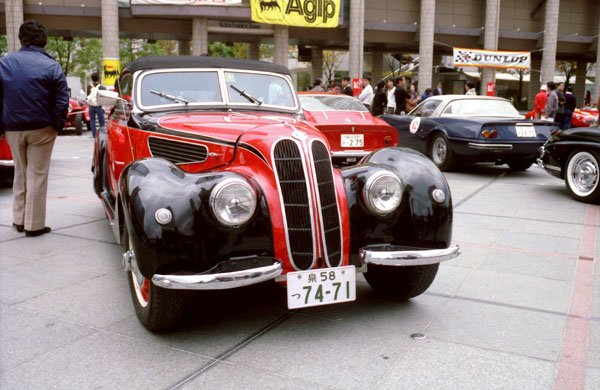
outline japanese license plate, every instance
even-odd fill
[[[287,290],[288,308],[293,309],[346,302],[353,301],[356,299],[356,271],[354,266],[347,266],[343,267],[330,268],[293,272],[287,273]]]
[[[364,147],[364,134],[341,134],[341,147]]]
[[[536,137],[537,135],[534,127],[530,125],[516,125],[515,128],[516,128],[516,132],[518,137]]]

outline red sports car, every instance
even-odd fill
[[[584,107],[580,109],[574,110],[572,118],[572,127],[588,127],[598,121],[599,111],[596,103],[592,104],[594,105]]]
[[[99,91],[99,101],[106,106],[115,105],[106,127],[98,129],[93,158],[94,190],[102,202],[117,241],[123,244],[122,258],[135,311],[141,323],[150,330],[161,330],[176,324],[188,302],[202,307],[201,296],[192,297],[183,290],[212,290],[231,289],[272,280],[286,286],[289,309],[346,302],[356,299],[356,273],[363,273],[370,286],[384,294],[405,300],[423,293],[434,280],[440,262],[457,256],[461,249],[451,245],[452,201],[449,186],[438,168],[422,154],[406,149],[390,147],[371,152],[360,164],[339,170],[332,167],[329,143],[320,131],[303,120],[288,68],[259,61],[226,58],[182,56],[142,57],[127,65],[120,75],[121,96],[132,95],[130,102],[111,91]]]
[[[361,158],[373,151],[384,147],[397,146],[399,137],[396,129],[384,121],[370,114],[367,108],[356,99],[346,95],[329,93],[299,92],[299,98],[305,118],[310,123],[324,133],[330,145],[334,164],[343,165],[355,164]]]
[[[70,98],[66,125],[65,123],[65,128],[71,127],[75,127],[76,132],[77,136],[82,134],[84,123],[89,131],[89,119],[88,106],[85,101],[73,98]]]
[[[8,144],[5,139],[0,139],[0,180],[8,182],[12,182],[14,174],[14,163],[10,148]]]

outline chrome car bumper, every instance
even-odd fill
[[[349,157],[360,157],[362,158],[372,152],[370,151],[356,150],[358,151],[335,151],[331,152],[332,157],[340,158]]]
[[[224,270],[222,264],[227,263],[235,262],[235,260],[221,263],[214,267],[210,270],[202,273],[189,275],[168,275],[156,274],[152,277],[152,281],[156,286],[168,289],[199,290],[212,290],[229,289],[246,286],[259,283],[276,278],[282,273],[283,269],[282,263],[276,259],[268,259],[269,264],[265,264],[265,258],[261,258],[262,261],[253,265],[248,264],[248,268],[236,270]]]
[[[14,161],[12,160],[0,160],[0,167],[14,167]]]
[[[468,145],[470,148],[477,149],[493,151],[510,150],[514,149],[512,144],[489,144],[477,143],[469,142]]]
[[[457,257],[461,252],[460,246],[454,246],[444,249],[423,249],[395,246],[383,245],[381,246],[371,246],[361,249],[359,253],[360,260],[364,264],[371,264],[396,267],[425,265],[436,264]]]

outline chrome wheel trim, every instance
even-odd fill
[[[131,244],[131,240],[129,238],[128,243],[128,250],[130,258],[131,268],[130,272],[136,296],[139,304],[143,307],[147,307],[149,302],[148,298],[149,294],[149,280],[144,277],[141,273],[138,266],[135,253]]]
[[[578,152],[569,162],[566,175],[569,187],[575,195],[582,197],[586,197],[592,194],[598,186],[599,172],[600,171],[598,163],[594,156],[587,152]]]
[[[447,155],[447,150],[448,146],[446,142],[442,137],[437,137],[434,141],[432,145],[432,158],[434,162],[438,165],[442,164],[445,162]]]

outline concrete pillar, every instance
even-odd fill
[[[435,16],[435,10],[436,0],[421,0],[419,31],[419,61],[418,84],[419,93],[424,93],[425,89],[432,87],[433,71],[433,46],[434,38]]]
[[[208,55],[208,19],[205,17],[194,17],[192,20],[192,54],[196,56],[204,55]]]
[[[542,59],[538,56],[532,56],[531,61],[530,76],[530,80],[528,90],[528,109],[533,109],[535,105],[534,106],[534,101],[535,97],[540,91],[541,84],[540,77],[540,70]]]
[[[248,59],[259,60],[260,58],[260,43],[248,43],[247,50],[247,57]]]
[[[287,26],[279,25],[274,25],[274,63],[282,65],[287,67],[288,65],[289,37],[289,31]]]
[[[498,44],[499,19],[500,15],[500,0],[487,0],[486,3],[485,28],[484,33],[484,50],[498,50]],[[480,93],[482,95],[487,95],[487,83],[496,81],[496,68],[483,68],[481,80]]]
[[[577,99],[577,105],[582,107],[584,102],[585,96],[585,92],[587,68],[587,62],[583,61],[578,61],[576,71],[576,82],[573,86],[573,92]]]
[[[371,71],[372,83],[374,89],[378,81],[382,78],[383,74],[383,51],[377,49],[372,51],[372,66]]]
[[[119,50],[119,26],[118,3],[112,0],[102,0],[101,5],[102,46],[103,60],[115,60],[119,61],[120,57]],[[111,83],[105,82],[104,73],[102,71],[101,82],[109,84]]]
[[[183,56],[189,56],[191,53],[191,45],[190,41],[183,40],[179,40],[178,43],[178,55]]]
[[[437,54],[434,52],[433,56],[432,77],[432,89],[436,88],[438,82],[442,81],[440,77],[440,71],[442,60],[442,56],[441,54]]]
[[[314,84],[317,78],[323,78],[323,49],[319,47],[312,47],[311,50],[311,83]],[[327,80],[323,80],[325,84],[329,84]]]
[[[545,6],[546,7],[545,14],[544,28],[543,47],[543,52],[541,68],[541,82],[546,84],[554,79],[556,64],[557,37],[558,33],[559,13],[560,0],[547,0]]]
[[[364,4],[363,0],[350,0],[349,36],[349,76],[351,79],[356,78],[361,78],[363,71],[362,66],[364,47],[362,43],[364,39],[364,19],[360,16],[364,14]]]
[[[11,53],[19,50],[21,46],[18,36],[19,29],[24,20],[23,11],[23,0],[5,0],[5,17],[7,40],[7,52]]]

